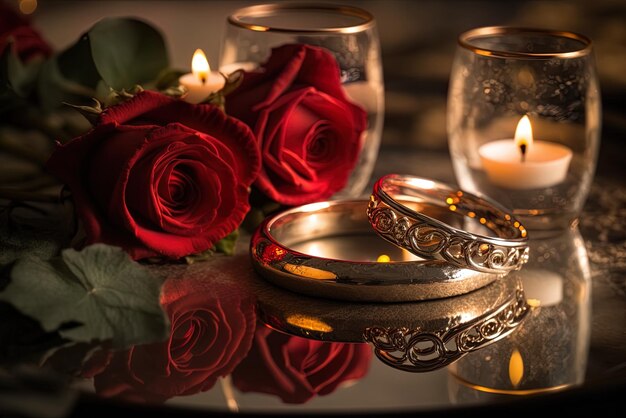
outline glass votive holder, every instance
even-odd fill
[[[508,27],[485,27],[468,31],[459,36],[449,87],[447,126],[450,151],[456,178],[461,188],[471,192],[488,195],[511,209],[528,230],[558,232],[575,222],[582,209],[593,179],[600,140],[601,120],[601,102],[591,42],[586,36],[568,32]]]
[[[511,273],[509,277],[519,279],[522,283],[527,303],[533,307],[525,321],[508,337],[482,350],[469,354],[450,367],[449,392],[452,402],[461,404],[511,399],[512,396],[537,394],[554,392],[582,384],[585,378],[591,335],[591,274],[585,243],[578,229],[574,228],[556,236],[530,241],[531,253],[536,255],[521,270]]]
[[[381,56],[376,22],[372,14],[357,7],[319,3],[278,3],[249,6],[235,11],[228,18],[221,53],[220,70],[225,73],[241,69],[251,71],[267,60],[273,48],[288,44],[304,44],[324,48],[334,56],[339,67],[341,84],[349,100],[363,108],[367,114],[367,126],[360,139],[361,143],[359,156],[345,187],[332,198],[357,197],[362,193],[369,182],[377,157],[382,132],[384,111],[384,91]]]

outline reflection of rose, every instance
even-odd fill
[[[161,301],[171,321],[171,335],[169,341],[133,347],[127,351],[115,353],[104,371],[93,378],[96,392],[103,396],[117,396],[128,400],[161,402],[174,396],[189,395],[210,389],[219,377],[229,374],[244,357],[250,348],[254,334],[256,316],[254,299],[232,284],[216,284],[210,281],[186,278],[168,280],[163,287]]]
[[[260,164],[260,157],[253,135],[245,124],[224,114],[218,108],[208,105],[195,105],[145,90],[126,102],[106,109],[93,130],[57,149],[48,162],[48,169],[70,186],[79,215],[83,220],[88,239],[87,243],[102,242],[123,247],[135,259],[158,255],[176,258],[207,250],[239,226],[249,209],[248,188],[257,176]]]
[[[271,330],[266,327],[259,327],[256,332],[253,346],[248,355],[232,373],[233,385],[243,392],[258,392],[276,395],[287,403],[303,403],[318,395],[326,395],[332,393],[342,383],[363,378],[368,371],[372,353],[368,344],[358,344],[323,342],[287,335]]]
[[[52,51],[50,47],[30,25],[28,20],[17,13],[10,7],[0,1],[0,55],[3,53],[7,45],[12,42],[13,46],[15,52],[22,61],[26,62],[38,56],[46,57],[51,55]]]
[[[357,160],[361,144],[361,136],[366,126],[366,112],[348,100],[341,85],[339,68],[333,56],[322,48],[298,44],[289,44],[274,49],[268,61],[258,70],[245,74],[242,85],[226,98],[227,113],[244,121],[252,128],[257,137],[262,155],[262,170],[256,185],[268,197],[281,204],[294,205],[326,199],[344,187]]]

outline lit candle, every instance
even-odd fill
[[[567,147],[559,144],[543,141],[533,140],[532,129],[528,116],[523,116],[519,122],[516,130],[514,140],[508,139],[498,140],[482,145],[479,149],[480,159],[490,181],[497,186],[510,189],[532,189],[548,187],[561,183],[565,180],[573,152]]]
[[[195,104],[202,102],[211,94],[220,90],[224,87],[225,79],[219,72],[211,71],[209,64],[204,53],[201,49],[197,49],[194,54],[192,60],[192,72],[184,75],[179,78],[180,84],[187,88],[188,92],[184,99],[186,101]]]
[[[242,70],[246,72],[252,72],[260,66],[256,63],[252,62],[235,62],[233,63],[227,64],[220,66],[220,72],[226,75],[229,75],[233,73],[238,70]]]
[[[546,307],[559,304],[563,299],[563,277],[552,271],[541,269],[523,269],[520,274],[525,295],[528,303],[532,306],[539,306]]]

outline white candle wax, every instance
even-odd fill
[[[531,189],[549,187],[560,183],[565,179],[572,156],[571,150],[564,146],[543,141],[536,141],[524,160],[521,162],[519,149],[515,146],[512,139],[505,139],[488,143],[480,147],[479,152],[482,164],[491,182],[498,186],[511,189]]]
[[[553,186],[565,180],[573,152],[567,147],[559,144],[543,141],[533,141],[529,122],[526,116],[520,122],[516,131],[515,139],[505,139],[493,141],[482,145],[478,151],[483,168],[486,172],[489,179],[494,185],[510,189],[535,189]],[[523,156],[519,145],[521,135],[522,141],[527,147]],[[527,132],[519,133],[524,121],[527,125]]]
[[[541,269],[523,269],[521,272],[521,279],[525,296],[529,303],[544,307],[556,305],[562,301],[563,297],[563,277],[552,271]]]
[[[240,69],[245,71],[250,72],[258,68],[258,64],[254,62],[236,62],[228,64],[222,65],[219,71],[226,75],[229,75]]]
[[[195,104],[202,102],[211,94],[217,92],[223,88],[225,83],[224,77],[218,72],[214,71],[210,71],[210,67],[202,50],[198,49],[194,54],[192,61],[192,72],[184,75],[179,78],[179,83],[187,89],[187,93],[184,97],[185,101]]]
[[[204,83],[193,73],[184,74],[179,80],[180,84],[186,87],[188,91],[187,95],[184,98],[185,101],[195,104],[199,103],[206,99],[209,95],[220,90],[224,85],[225,80],[218,72],[210,72]]]

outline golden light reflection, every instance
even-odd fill
[[[431,190],[435,188],[436,187],[436,183],[430,180],[423,179],[419,178],[410,178],[406,180],[406,183],[411,186],[424,189]]]
[[[310,255],[318,257],[323,257],[324,255],[324,251],[320,244],[313,242],[311,242],[307,248],[306,252]]]
[[[38,6],[38,4],[37,0],[20,0],[19,3],[19,9],[22,14],[29,15],[33,13],[34,13]]]
[[[449,206],[450,205],[454,203],[454,199],[453,199],[450,197],[449,196],[446,200],[446,202]]]
[[[520,352],[516,349],[514,349],[511,355],[509,362],[509,377],[510,381],[514,388],[517,388],[521,382],[524,374],[524,366],[523,359]]]
[[[314,279],[319,280],[332,280],[337,279],[337,275],[329,271],[307,266],[303,266],[287,263],[283,266],[284,270],[285,270],[293,274],[306,278]]]
[[[477,391],[486,393],[499,394],[522,396],[526,396],[535,394],[555,392],[574,386],[573,384],[564,384],[550,387],[531,389],[502,389],[489,387],[476,384],[468,381],[455,374],[451,374],[459,383]]]
[[[270,29],[270,28],[266,26],[256,25],[251,25],[248,27],[250,30],[262,32],[269,31]]]
[[[332,332],[333,330],[332,326],[319,319],[312,317],[304,315],[298,314],[294,314],[286,317],[286,322],[297,327],[313,331],[321,332],[325,333]]]
[[[387,263],[391,261],[391,259],[388,255],[384,254],[381,254],[377,259],[376,261],[380,263]]]
[[[303,211],[310,212],[314,212],[321,211],[330,207],[330,203],[328,202],[318,202],[314,203],[308,204],[303,208]]]

